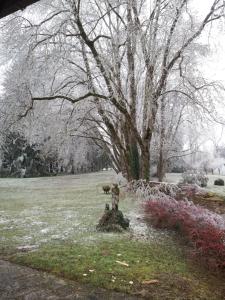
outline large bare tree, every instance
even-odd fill
[[[168,95],[182,95],[184,103],[188,102],[209,112],[213,109],[204,99],[206,93],[212,85],[199,77],[197,72],[192,71],[192,77],[188,76],[188,70],[197,70],[196,57],[201,54],[202,48],[198,43],[198,39],[207,27],[214,22],[220,20],[224,15],[225,4],[223,0],[212,0],[209,10],[202,20],[196,20],[191,0],[131,0],[127,1],[117,0],[95,0],[91,1],[81,0],[56,0],[46,7],[46,11],[38,22],[28,15],[22,22],[22,30],[29,38],[28,57],[34,68],[38,61],[49,65],[50,83],[46,89],[28,86],[30,97],[23,116],[32,110],[36,101],[46,101],[57,100],[68,101],[74,105],[81,101],[85,106],[85,114],[80,121],[90,123],[90,131],[79,134],[88,138],[93,138],[107,149],[113,161],[115,169],[123,172],[128,179],[137,178],[149,178],[150,162],[150,144],[156,127],[157,115],[161,106],[161,113],[165,112],[163,108]],[[162,138],[164,133],[161,131]]]

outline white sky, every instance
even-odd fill
[[[215,26],[210,30],[209,25],[207,32],[202,36],[201,40],[206,43],[209,42],[211,50],[211,54],[206,60],[203,69],[208,76],[213,79],[224,81],[225,79],[225,36],[224,32],[225,28],[221,29],[220,27],[215,28]],[[201,20],[205,16],[214,0],[193,0],[193,5],[196,9],[197,15]]]

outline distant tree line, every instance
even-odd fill
[[[55,150],[55,152],[45,153],[43,150],[43,145],[36,143],[30,144],[24,135],[18,132],[14,131],[12,132],[8,132],[5,136],[0,147],[1,158],[0,163],[0,177],[32,177],[56,175],[60,173],[65,174],[74,174],[94,171],[98,171],[104,168],[107,168],[111,165],[107,154],[103,152],[90,150],[87,154],[85,163],[78,165],[71,159],[66,165]]]

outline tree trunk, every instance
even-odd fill
[[[139,157],[139,153],[137,143],[133,141],[129,146],[129,161],[130,171],[132,179],[138,180],[140,177]]]
[[[157,176],[159,181],[162,182],[165,175],[166,169],[165,162],[166,164],[165,151],[164,152],[166,135],[165,128],[165,102],[163,97],[161,100],[160,120],[160,134],[159,153],[159,158],[157,166]]]
[[[159,182],[162,182],[165,175],[166,166],[165,165],[165,161],[163,156],[163,152],[161,148],[160,150],[159,157],[159,159],[157,167],[157,175]]]
[[[149,141],[145,141],[144,146],[142,149],[141,154],[141,159],[140,157],[141,163],[141,179],[144,179],[149,180],[150,176],[150,149],[149,145],[150,143]]]

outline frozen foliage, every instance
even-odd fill
[[[148,200],[154,198],[164,198],[165,196],[170,197],[176,197],[179,191],[180,193],[180,188],[175,184],[168,183],[164,182],[161,183],[157,182],[142,180],[133,180],[127,184],[127,190],[130,192],[135,193],[138,198],[142,200]]]
[[[214,157],[209,161],[208,162],[208,166],[207,164],[208,169],[210,169],[216,174],[223,174],[224,176],[225,172],[225,159],[222,157]]]
[[[201,259],[206,266],[213,270],[218,269],[225,270],[225,219],[221,216],[209,210],[199,206],[194,205],[191,200],[194,195],[207,193],[197,185],[190,185],[190,184],[178,186],[174,184],[161,183],[155,182],[148,182],[144,180],[130,182],[127,186],[127,189],[131,192],[135,193],[139,198],[145,200],[144,204],[146,219],[148,222],[156,227],[166,229],[172,229],[178,231],[186,241],[191,248],[192,256],[196,259]]]
[[[163,198],[151,199],[145,203],[146,218],[157,227],[161,228],[172,229],[178,231],[191,247],[193,257],[197,258],[204,262],[205,266],[211,269],[220,269],[225,271],[225,220],[220,216],[204,208],[197,206],[190,202],[186,201],[177,201],[168,196]]]
[[[187,171],[182,174],[183,182],[185,184],[196,184],[202,187],[206,187],[207,185],[208,180],[209,180],[207,176],[206,175],[202,173],[190,172]]]
[[[49,174],[57,171],[58,167],[58,161],[57,153],[44,153],[39,149],[42,149],[42,145],[34,144],[30,144],[25,137],[18,132],[14,131],[5,133],[5,138],[0,146],[0,153],[2,150],[2,167],[0,167],[0,176],[4,177],[8,176],[15,177],[23,177],[40,176],[49,175]]]

